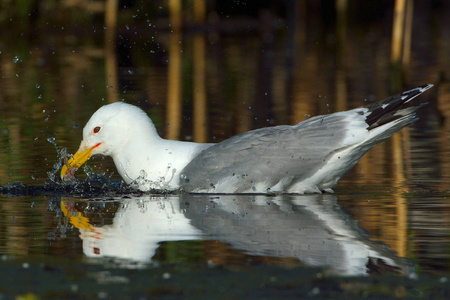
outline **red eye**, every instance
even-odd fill
[[[98,133],[100,131],[101,127],[98,126],[94,128],[93,131],[94,134]]]

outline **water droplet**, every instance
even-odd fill
[[[36,85],[37,90],[38,89],[42,86],[38,83]]]
[[[132,70],[128,70],[128,72],[131,76],[133,73],[133,71]]]
[[[48,142],[54,145],[56,145],[56,142],[54,137],[50,136],[48,136],[47,139]]]
[[[43,98],[41,94],[38,96],[38,99],[42,99]]]
[[[72,121],[73,127],[73,129],[78,129],[79,127],[78,123],[77,125],[75,121]]]
[[[14,63],[18,63],[20,61],[20,57],[19,56],[15,56],[13,60]]]
[[[180,178],[184,180],[185,179],[188,177],[184,174],[182,174],[181,173]]]

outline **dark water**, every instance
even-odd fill
[[[168,28],[164,5],[147,20],[136,7],[123,10],[113,42],[104,42],[108,37],[99,21],[73,18],[61,20],[42,15],[32,31],[26,24],[14,30],[2,30],[0,42],[0,254],[4,269],[18,278],[24,264],[37,260],[41,264],[60,267],[63,273],[74,267],[81,278],[94,276],[97,282],[109,280],[127,283],[132,277],[129,270],[158,270],[160,278],[171,277],[165,268],[192,266],[203,268],[226,268],[214,275],[219,277],[237,267],[245,275],[255,266],[293,268],[300,273],[319,266],[328,275],[401,274],[408,278],[431,276],[444,286],[450,272],[450,145],[448,137],[450,90],[448,79],[450,67],[450,7],[446,1],[415,1],[409,55],[401,71],[392,65],[391,53],[393,4],[387,1],[372,6],[350,2],[344,15],[312,1],[306,1],[298,7],[298,18],[290,19],[289,5],[260,11],[259,15],[220,12],[221,8],[209,13],[208,26],[193,26],[188,15],[184,30],[179,33]],[[413,126],[373,149],[340,181],[335,194],[281,196],[142,194],[127,190],[121,183],[110,158],[94,158],[88,163],[87,176],[81,171],[79,185],[65,186],[51,180],[48,174],[59,160],[53,141],[71,154],[78,148],[84,124],[95,110],[106,103],[123,100],[145,109],[164,138],[203,142],[218,142],[232,135],[256,128],[281,124],[294,124],[311,116],[353,108],[402,90],[431,82],[436,86],[417,100],[430,102],[419,113],[421,119]],[[3,23],[12,28],[12,21],[3,18]]]

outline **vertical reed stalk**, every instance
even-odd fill
[[[207,142],[207,107],[205,74],[206,72],[206,52],[205,37],[203,33],[196,33],[193,38],[193,66],[194,70],[193,79],[194,121],[193,139],[197,142]],[[194,19],[197,25],[204,24],[206,13],[206,1],[194,1]]]
[[[105,6],[105,38],[104,42],[105,52],[105,75],[107,99],[109,103],[117,102],[119,100],[118,93],[118,81],[117,58],[115,46],[115,39],[117,23],[118,4],[118,0],[107,0]]]
[[[167,134],[167,139],[179,139],[181,129],[182,113],[182,89],[181,72],[182,56],[181,52],[182,50],[181,43],[182,13],[181,0],[169,0],[170,22],[171,22],[172,32],[170,35],[168,64],[168,90],[167,97],[166,122],[168,123]]]

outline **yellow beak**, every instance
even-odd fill
[[[75,153],[71,159],[69,159],[67,164],[63,165],[62,169],[61,170],[61,179],[64,180],[68,177],[72,179],[75,173],[86,161],[90,159],[92,150],[96,147],[89,148],[85,150],[81,150],[81,146],[80,149]]]

